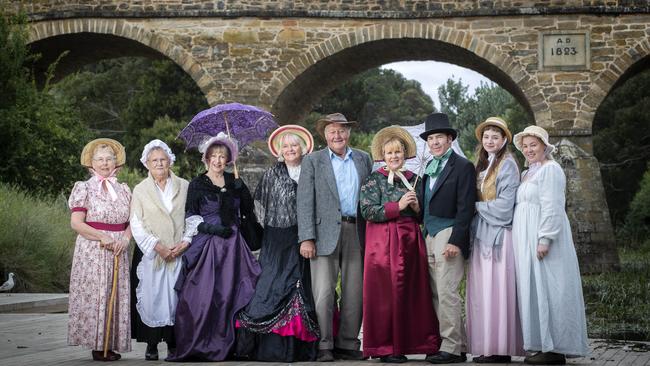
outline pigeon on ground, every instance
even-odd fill
[[[8,275],[8,279],[5,283],[0,286],[0,292],[5,292],[9,291],[15,286],[15,282],[14,280],[15,274],[12,272],[11,271]]]

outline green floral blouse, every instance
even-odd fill
[[[374,222],[384,222],[402,216],[419,217],[410,207],[400,212],[398,206],[398,201],[408,190],[399,178],[395,177],[393,185],[388,184],[388,172],[382,167],[370,174],[365,181],[360,190],[360,206],[362,215],[366,220]],[[409,171],[405,171],[404,175],[412,186],[415,183],[416,175]],[[420,190],[416,189],[420,206],[422,208],[422,198],[419,192]],[[421,180],[418,180],[418,184],[421,184]]]

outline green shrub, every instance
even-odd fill
[[[630,205],[629,210],[626,216],[622,232],[622,236],[626,239],[632,242],[641,242],[650,235],[650,169],[647,169],[640,183],[640,186],[633,199]]]
[[[650,313],[650,250],[650,239],[643,244],[619,249],[621,268],[620,272],[603,273],[596,275],[582,276],[588,324],[589,336],[599,338],[637,340],[650,340],[650,318],[646,315]]]
[[[143,173],[138,170],[125,166],[120,169],[118,176],[118,182],[125,183],[129,186],[131,190],[147,176],[147,172]]]
[[[41,198],[27,193],[15,187],[2,183],[0,187],[0,272],[5,278],[9,272],[14,272],[17,276],[17,284],[14,291],[23,292],[68,292],[71,262],[76,235],[70,227],[70,216],[67,206],[66,198],[62,196],[55,198]]]
[[[45,76],[45,85],[39,87],[35,81],[36,77],[29,67],[30,61],[37,57],[31,54],[27,45],[28,35],[27,18],[23,15],[14,17],[3,13],[0,8],[0,132],[0,154],[3,158],[3,162],[0,166],[0,181],[18,186],[29,191],[42,193],[54,196],[69,187],[72,180],[82,172],[79,162],[79,154],[85,142],[89,140],[90,134],[87,128],[79,122],[79,113],[69,100],[61,96],[52,95],[49,81],[53,75],[54,64]]]

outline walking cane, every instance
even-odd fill
[[[112,318],[113,306],[115,300],[115,296],[117,284],[118,268],[119,263],[118,258],[119,256],[114,256],[113,271],[113,277],[112,286],[109,305],[108,317],[106,323],[104,343],[104,347],[103,356],[105,358],[107,357],[108,347],[108,342],[110,335],[110,330],[111,322]]]

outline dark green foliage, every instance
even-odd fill
[[[395,124],[406,125],[417,124],[435,110],[431,98],[423,92],[419,82],[406,79],[399,73],[393,70],[374,68],[357,75],[323,98],[306,121],[306,126],[312,127],[315,120],[321,115],[337,112],[341,112],[350,120],[355,120],[359,122],[359,131],[366,132],[374,132],[384,127]]]
[[[467,86],[462,84],[462,80],[448,79],[446,83],[438,89],[442,112],[448,114],[451,123],[459,132],[459,143],[464,152],[471,157],[478,142],[474,133],[476,126],[487,118],[493,116],[501,117],[507,122],[510,130],[514,134],[522,130],[527,126],[534,123],[531,117],[516,100],[505,90],[494,84],[481,84],[475,91],[474,95],[469,95]]]
[[[73,98],[75,104],[82,112],[84,122],[99,136],[115,138],[124,144],[127,154],[127,164],[133,169],[145,170],[139,161],[143,146],[153,138],[158,138],[175,147],[173,152],[182,154],[183,144],[172,141],[195,114],[209,107],[202,93],[195,83],[180,67],[168,60],[164,61],[125,57],[117,59],[105,60],[87,67],[82,71],[65,79],[57,85],[58,92]],[[179,157],[181,170],[194,170],[194,165],[185,166],[186,158]],[[156,128],[155,121],[165,116],[165,122]],[[162,129],[163,136],[158,134],[158,129]]]
[[[1,133],[0,146],[0,156],[3,156],[3,163],[0,167],[0,181],[15,184],[31,191],[49,194],[56,194],[70,188],[71,184],[83,174],[83,170],[79,165],[79,153],[89,137],[87,129],[80,121],[78,112],[66,98],[52,95],[48,81],[41,90],[37,87],[32,73],[28,67],[34,56],[29,54],[26,45],[26,21],[24,16],[12,16],[0,14],[0,129]],[[52,66],[45,80],[49,80],[53,70]]]
[[[172,169],[178,176],[190,178],[195,176],[205,171],[205,167],[201,159],[201,155],[195,148],[184,152],[185,146],[184,141],[176,138],[181,129],[185,127],[187,122],[177,121],[167,116],[155,120],[153,126],[149,128],[145,128],[140,131],[140,140],[143,147],[147,142],[157,138],[166,142],[170,147],[176,156],[176,161],[172,167]],[[138,161],[138,166],[143,167],[139,161]]]
[[[630,239],[634,243],[642,242],[646,238],[650,237],[650,169],[647,169],[640,183],[640,187],[630,204],[622,230],[625,238]]]
[[[594,154],[601,164],[601,171],[608,205],[614,226],[620,228],[625,218],[631,201],[639,188],[639,183],[646,169],[646,164],[650,159],[650,69],[633,77],[617,89],[611,92],[598,109],[593,124],[593,136]]]

